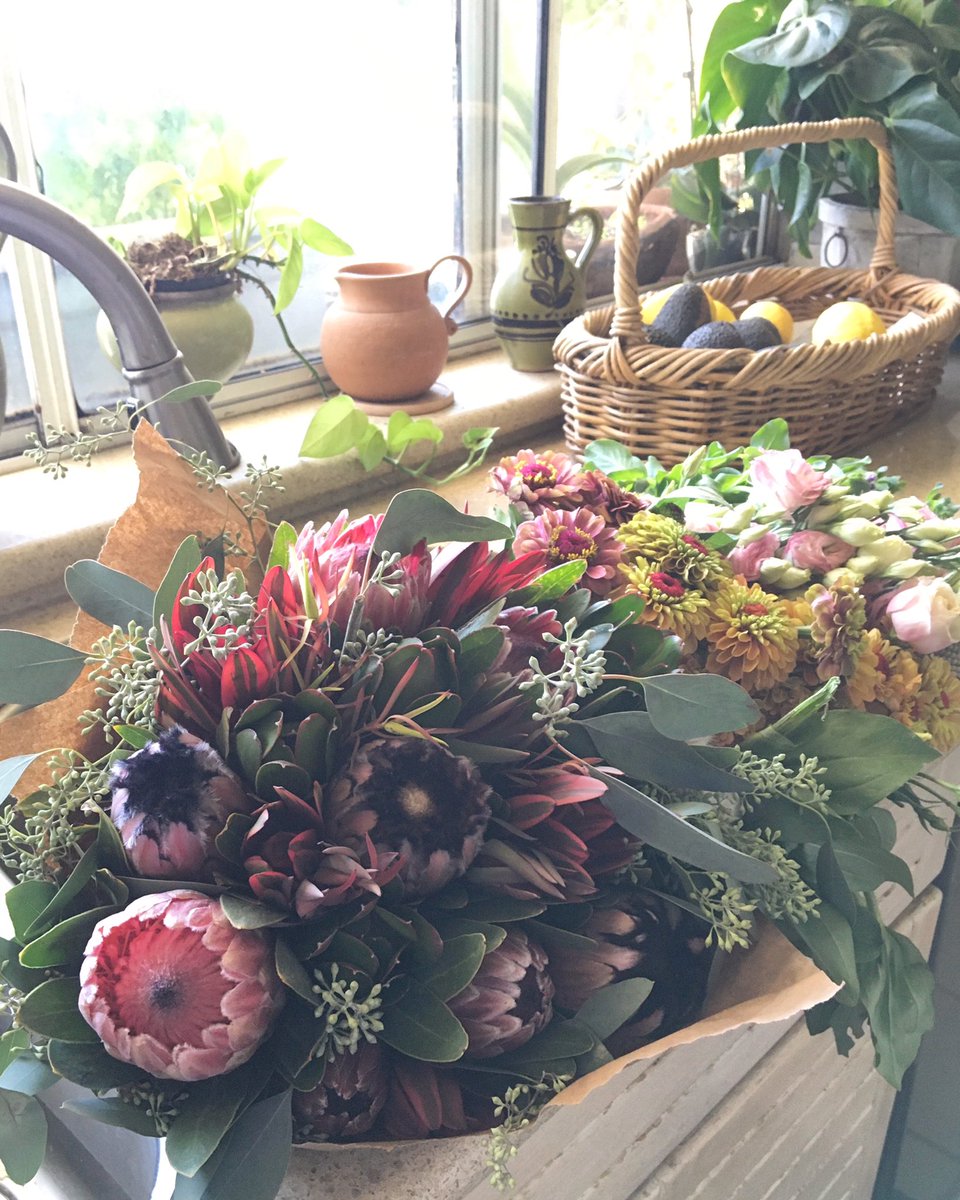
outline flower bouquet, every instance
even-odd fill
[[[494,1183],[509,1182],[510,1136],[573,1079],[612,1068],[699,1017],[712,960],[772,927],[833,980],[809,1016],[812,1029],[833,1028],[842,1050],[869,1020],[879,1071],[897,1085],[931,1019],[931,983],[920,952],[880,920],[872,893],[886,879],[911,884],[880,800],[894,794],[935,825],[934,802],[908,782],[937,752],[910,728],[884,714],[832,708],[833,679],[758,733],[764,715],[739,680],[680,668],[693,651],[687,629],[650,623],[658,602],[624,579],[626,515],[651,503],[594,472],[596,524],[539,511],[549,545],[493,519],[464,515],[429,491],[400,492],[382,515],[269,531],[251,500],[238,531],[213,500],[198,508],[179,479],[189,468],[141,424],[136,452],[158,462],[100,557],[68,570],[68,590],[84,611],[69,647],[13,631],[0,632],[0,698],[31,708],[2,727],[0,853],[15,882],[6,897],[13,934],[0,948],[9,1029],[0,1038],[0,1157],[11,1179],[27,1181],[43,1162],[45,1118],[36,1094],[61,1077],[89,1091],[71,1109],[165,1142],[180,1196],[270,1200],[281,1186],[292,1143],[422,1139],[493,1130],[489,1162]],[[670,543],[704,593],[734,579],[718,553],[685,533]],[[572,497],[559,463],[551,500]]]

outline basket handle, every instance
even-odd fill
[[[640,207],[645,197],[667,172],[675,168],[702,162],[727,154],[799,143],[822,143],[838,139],[867,139],[878,152],[880,193],[877,238],[869,270],[874,280],[897,269],[894,247],[894,226],[897,214],[898,198],[894,166],[885,129],[879,122],[866,118],[849,118],[830,121],[763,126],[697,138],[652,160],[632,178],[620,206],[615,247],[614,297],[615,309],[610,335],[645,342],[640,314],[636,270],[640,244],[639,229]]]

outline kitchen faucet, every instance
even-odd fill
[[[165,402],[162,397],[177,387],[194,382],[153,303],[132,269],[106,242],[66,210],[41,195],[12,182],[0,181],[0,237],[5,233],[34,245],[70,271],[89,291],[111,322],[118,345],[123,374],[145,417],[177,448],[204,451],[217,466],[232,469],[239,461],[239,453],[226,439],[205,397]]]

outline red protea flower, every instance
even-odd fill
[[[518,555],[541,551],[550,567],[581,559],[587,564],[580,584],[599,596],[607,595],[617,581],[617,568],[624,554],[624,548],[613,530],[606,525],[603,517],[584,508],[570,511],[548,510],[518,527],[513,548]]]
[[[491,668],[516,675],[528,669],[531,658],[536,658],[545,669],[550,670],[549,661],[562,657],[562,652],[556,644],[544,640],[544,634],[548,633],[559,639],[563,632],[555,610],[551,609],[540,611],[534,608],[515,606],[502,610],[494,624],[506,635],[503,651]]]
[[[465,547],[449,546],[434,554],[429,593],[429,606],[425,616],[425,624],[455,628],[486,607],[514,590],[524,587],[544,572],[546,561],[543,552],[537,548],[529,553],[515,553],[507,549],[493,554],[486,543],[475,543]]]
[[[334,838],[348,846],[361,846],[368,838],[379,854],[399,853],[401,863],[398,873],[408,896],[422,896],[439,890],[467,869],[480,847],[489,818],[491,790],[469,759],[451,754],[436,743],[413,737],[374,738],[361,746],[350,763],[330,785],[325,804]]]
[[[230,771],[212,748],[176,725],[141,750],[114,765],[109,778],[112,796],[111,813],[134,869],[140,876],[197,881],[210,878],[210,861],[215,855],[213,840],[222,829],[230,812],[250,811],[253,807],[239,779]]]
[[[339,1053],[326,1067],[321,1084],[310,1092],[295,1091],[293,1095],[294,1130],[297,1138],[313,1140],[341,1140],[357,1137],[369,1131],[374,1125],[387,1099],[389,1078],[381,1046],[362,1041],[354,1053]]]
[[[522,931],[511,929],[498,947],[486,954],[476,975],[470,984],[449,1002],[449,1006],[460,1021],[470,1038],[466,1056],[476,1058],[490,1058],[517,1049],[546,1027],[553,1015],[554,984],[547,971],[548,961],[546,951]]]
[[[505,495],[518,510],[529,516],[536,515],[548,508],[575,508],[581,505],[580,485],[583,477],[573,459],[561,452],[546,451],[538,454],[529,449],[520,451],[514,456],[505,456],[490,474],[490,490]]]
[[[578,931],[595,942],[592,947],[574,949],[571,945],[558,945],[551,953],[550,971],[556,987],[556,1004],[565,1010],[576,1013],[594,991],[627,978],[644,978],[653,981],[653,990],[635,1014],[606,1044],[614,1055],[624,1054],[657,1037],[665,1036],[689,1023],[701,1009],[711,957],[705,942],[705,925],[673,905],[649,893],[636,893],[618,898],[613,907],[597,908]]]
[[[185,889],[141,897],[120,913],[99,921],[87,945],[81,971],[80,1011],[113,1057],[131,1063],[156,1076],[188,1081],[223,1075],[247,1061],[261,1044],[284,1002],[284,989],[275,971],[272,941],[261,931],[235,929],[224,916],[219,901]]]

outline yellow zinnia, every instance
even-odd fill
[[[665,572],[654,570],[644,559],[640,558],[634,563],[622,563],[620,569],[626,580],[625,591],[640,596],[644,602],[644,608],[638,619],[666,633],[675,634],[682,639],[688,648],[703,637],[711,616],[709,598],[698,590],[687,586],[682,580]]]
[[[914,731],[929,736],[931,743],[939,752],[946,754],[960,744],[960,681],[948,662],[942,657],[931,655],[920,660],[921,682],[913,703]]]
[[[709,646],[706,669],[736,681],[749,691],[765,691],[784,681],[794,669],[797,661],[799,641],[798,625],[777,597],[764,592],[760,586],[735,582],[725,588],[714,605],[713,616],[706,633]]]

